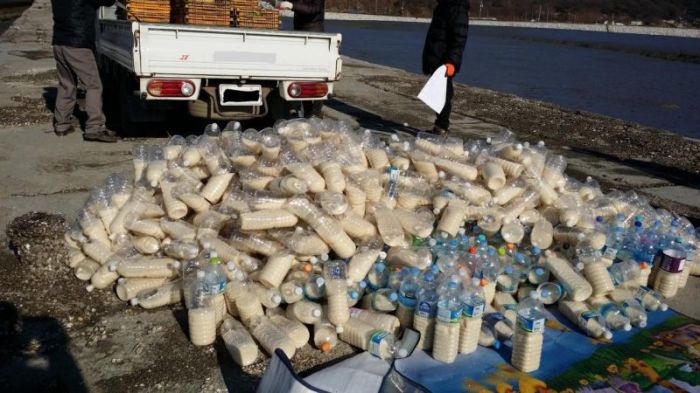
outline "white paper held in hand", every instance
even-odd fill
[[[441,113],[446,101],[447,78],[446,75],[446,66],[442,65],[436,70],[427,82],[417,97],[437,113]]]

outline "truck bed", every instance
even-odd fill
[[[200,26],[144,23],[117,20],[99,20],[97,48],[99,54],[110,58],[140,77],[187,77],[270,80],[310,80],[333,81],[338,79],[341,69],[339,50],[342,35],[336,34]]]

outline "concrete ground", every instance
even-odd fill
[[[146,311],[126,306],[107,291],[86,292],[83,284],[74,278],[66,268],[53,264],[53,270],[34,270],[16,260],[5,248],[0,254],[0,328],[13,330],[12,334],[0,337],[0,391],[38,391],[37,385],[44,391],[138,392],[163,391],[196,392],[252,392],[263,365],[242,371],[233,364],[220,342],[212,348],[196,348],[188,343],[182,309]],[[143,143],[144,139],[122,141],[115,144],[84,143],[78,133],[62,138],[52,135],[50,110],[55,83],[50,43],[50,1],[38,0],[0,38],[0,219],[0,238],[5,244],[4,229],[14,218],[30,211],[57,213],[71,220],[88,195],[88,191],[113,172],[128,176],[131,170],[130,151],[134,143]],[[337,96],[325,110],[329,117],[352,121],[365,127],[414,131],[430,127],[433,115],[407,92],[424,82],[423,77],[346,58],[343,80],[337,85]],[[693,182],[675,182],[671,176],[645,171],[645,166],[568,148],[563,142],[551,146],[565,153],[570,162],[570,170],[580,176],[591,175],[605,179],[606,187],[635,188],[657,197],[654,203],[675,208],[697,218],[700,210],[700,192]],[[498,131],[500,126],[468,115],[467,110],[457,107],[453,117],[456,131],[466,137],[485,137]],[[694,298],[700,291],[700,278],[691,278],[690,284],[670,303],[676,310],[700,319],[700,308]],[[332,359],[352,352],[347,346],[341,346],[325,358],[307,347],[299,358],[312,360],[298,366],[298,370],[307,370]],[[35,239],[38,249],[44,246],[51,235]],[[167,134],[163,133],[151,141],[162,142]],[[58,257],[39,253],[44,260]],[[42,381],[52,381],[48,389]],[[32,244],[27,243],[27,255]]]

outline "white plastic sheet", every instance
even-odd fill
[[[436,70],[427,82],[417,97],[437,113],[441,113],[446,101],[447,78],[446,75],[446,66],[443,65]]]

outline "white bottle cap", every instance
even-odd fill
[[[300,287],[295,287],[294,292],[297,295],[302,295],[303,293],[303,289]]]
[[[318,262],[318,258],[314,256],[309,259],[309,262],[312,264],[317,264]]]
[[[171,264],[171,268],[176,270],[180,269],[181,266],[181,262],[179,261],[173,261]]]
[[[318,277],[315,281],[316,283],[319,287],[324,285],[325,283],[325,281],[322,277]]]
[[[321,317],[321,315],[322,313],[320,309],[313,309],[311,313],[313,317],[317,318]]]
[[[626,323],[623,328],[625,332],[626,331],[630,331],[632,327],[630,323]]]
[[[440,209],[436,208],[434,208],[433,211],[434,214],[437,215],[440,213]]]
[[[324,262],[329,260],[329,258],[328,254],[322,254],[321,256],[321,260],[324,261]]]
[[[91,292],[96,288],[92,285],[87,285],[86,288],[87,292]]]
[[[139,302],[137,298],[133,298],[130,300],[130,304],[133,306],[139,305],[138,304]]]
[[[122,284],[127,280],[123,277],[120,277],[117,281],[117,284]]]
[[[227,261],[226,268],[230,271],[235,271],[237,269],[236,265],[233,261],[229,261],[228,263]]]
[[[640,328],[646,328],[647,324],[647,322],[648,321],[644,320],[640,322],[639,325]]]
[[[275,304],[280,304],[282,300],[280,295],[274,294],[271,298],[272,302],[277,303]]]
[[[379,256],[380,259],[385,259],[387,257],[387,253],[384,251],[380,251]]]
[[[612,339],[613,335],[611,331],[607,330],[604,333],[604,338],[609,340]]]
[[[667,311],[669,307],[668,306],[668,305],[664,303],[663,302],[660,306],[661,311]]]
[[[109,267],[108,268],[109,271],[111,272],[115,272],[117,269],[117,263],[110,263]]]
[[[400,358],[404,358],[408,356],[408,351],[404,348],[400,348],[397,353],[397,356]]]
[[[336,333],[340,334],[344,332],[344,327],[340,326],[337,326],[336,329]]]

